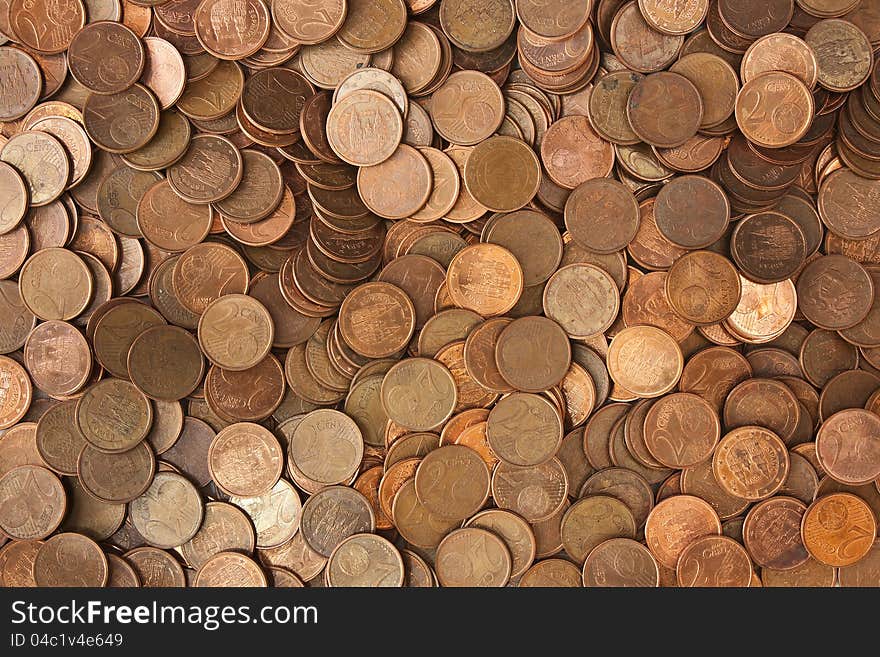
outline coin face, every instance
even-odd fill
[[[814,558],[823,563],[834,566],[847,566],[859,560],[870,550],[876,534],[876,519],[867,504],[859,497],[846,493],[836,493],[818,498],[804,513],[801,528],[804,544]]]
[[[709,535],[721,535],[721,524],[717,515],[710,505],[701,499],[690,495],[676,495],[659,502],[650,513],[645,528],[647,546],[658,563],[669,568],[675,568],[681,555],[690,543],[701,537]]]
[[[388,97],[378,92],[367,89],[363,89],[352,93],[335,104],[328,115],[327,122],[327,137],[330,145],[336,155],[344,161],[357,166],[370,166],[382,163],[393,155],[402,138],[403,130],[403,122],[398,109]],[[365,116],[375,117],[369,124],[363,120]]]
[[[751,500],[767,498],[781,488],[789,473],[789,462],[788,453],[783,442],[771,431],[758,427],[740,427],[724,436],[714,453],[712,465],[715,476],[720,485],[729,493],[737,497]],[[741,469],[747,461],[749,473]]]
[[[331,586],[399,587],[403,585],[405,576],[403,559],[399,551],[387,539],[371,534],[352,535],[339,544],[329,558],[326,574],[327,583]],[[365,556],[367,560],[367,567],[362,569],[355,568],[352,573],[354,564],[361,564]]]
[[[280,476],[283,465],[283,454],[276,438],[267,430],[253,423],[240,422],[231,425],[222,430],[214,437],[208,455],[208,467],[216,484],[231,495],[254,496],[264,493],[271,489]],[[247,468],[240,467],[245,463],[249,464]]]

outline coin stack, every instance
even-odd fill
[[[880,194],[880,14],[875,0],[191,0],[3,0],[0,14],[0,586],[879,586],[880,571]]]

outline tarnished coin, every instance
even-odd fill
[[[109,571],[107,559],[97,543],[85,536],[74,533],[60,533],[50,538],[41,545],[34,560],[34,579],[37,586],[50,587],[103,587],[107,582]]]
[[[510,386],[525,392],[542,392],[560,383],[568,371],[571,360],[571,346],[563,329],[555,322],[549,319],[537,316],[528,316],[515,320],[505,327],[498,336],[495,352],[495,361],[500,375]],[[545,360],[546,366],[540,370],[533,369],[534,359],[539,351]]]
[[[504,587],[510,578],[511,568],[511,557],[508,549],[501,538],[487,530],[474,527],[467,527],[450,532],[438,546],[435,565],[437,577],[441,586],[477,587]]]
[[[178,474],[170,472],[158,472],[146,492],[130,504],[130,512],[133,524],[139,533],[152,545],[166,549],[180,546],[192,539],[201,526],[204,515],[203,503],[195,487],[186,479]]]
[[[121,23],[110,21],[99,21],[90,23],[76,34],[70,43],[67,55],[68,66],[74,79],[91,92],[101,94],[113,94],[123,91],[134,84],[140,77],[146,62],[145,48],[136,34],[128,27]]]
[[[308,545],[321,556],[329,557],[344,540],[353,535],[372,532],[375,527],[375,517],[369,501],[360,493],[353,489],[343,486],[330,486],[311,496],[303,506],[301,532]]]
[[[0,528],[6,536],[21,540],[43,539],[52,534],[61,523],[67,509],[67,497],[60,480],[47,469],[36,465],[21,465],[7,472],[0,480]]]
[[[634,239],[639,226],[639,208],[635,197],[622,183],[606,178],[595,178],[585,182],[572,192],[565,204],[565,225],[576,242],[588,250],[603,254],[611,253],[622,249]]]
[[[675,468],[685,468],[696,464],[708,458],[713,452],[720,437],[720,424],[717,414],[709,403],[696,395],[688,393],[676,393],[661,398],[649,408],[644,420],[644,438],[647,449],[658,462],[665,466]]]
[[[44,206],[57,199],[67,186],[70,179],[71,167],[69,157],[64,147],[57,138],[45,132],[37,131],[25,131],[17,134],[4,143],[0,149],[0,161],[12,166],[18,173],[28,187],[28,201],[31,206]]]
[[[246,497],[257,496],[269,491],[279,479],[283,468],[283,453],[277,440],[271,432],[261,426],[247,422],[239,422],[224,428],[213,439],[208,455],[208,465],[212,478],[218,487],[229,494]]]
[[[89,388],[78,400],[76,410],[76,420],[81,433],[89,443],[99,450],[108,453],[120,453],[132,449],[145,438],[151,427],[153,414],[152,407],[148,399],[130,382],[120,379],[109,379],[100,381]]]
[[[743,541],[754,562],[762,567],[783,570],[795,568],[805,563],[809,557],[801,537],[801,521],[807,506],[794,498],[777,496],[756,504],[748,513],[743,528]]]
[[[267,309],[257,300],[249,296],[241,294],[228,294],[218,298],[206,307],[200,318],[198,326],[198,337],[200,346],[209,360],[225,370],[240,371],[253,367],[267,355],[273,343],[274,325]]]
[[[218,552],[201,565],[194,577],[193,586],[198,587],[264,587],[268,585],[267,575],[256,561],[245,555],[235,552]]]
[[[834,479],[847,485],[858,485],[867,483],[880,476],[880,472],[874,473],[880,466],[878,459],[878,439],[880,439],[880,427],[878,415],[866,410],[853,408],[840,411],[825,419],[816,435],[816,454],[821,467]]]
[[[160,325],[145,330],[132,342],[128,352],[127,363],[130,378],[140,391],[152,399],[163,401],[177,401],[192,394],[201,382],[205,371],[203,357],[198,343],[189,332],[179,327]]]
[[[668,333],[658,328],[650,326],[630,326],[617,334],[612,341],[608,351],[608,367],[611,378],[619,385],[643,397],[657,397],[669,391],[677,384],[683,369],[683,357],[679,346]]]

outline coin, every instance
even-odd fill
[[[441,87],[434,92],[429,110],[434,127],[438,134],[454,144],[466,146],[474,145],[490,137],[500,126],[504,117],[504,98],[497,84],[483,72],[465,70],[454,73],[448,77]],[[473,120],[464,120],[465,116],[473,117]]]
[[[818,498],[804,513],[801,530],[805,547],[816,560],[831,566],[848,566],[865,556],[871,548],[876,534],[876,519],[867,504],[859,497],[846,493],[836,493]]]
[[[735,429],[724,436],[713,454],[712,463],[713,471],[718,482],[725,491],[737,497],[754,501],[769,497],[779,490],[785,482],[789,471],[789,462],[788,453],[783,442],[772,432],[764,428],[747,426]],[[748,465],[744,468],[747,453]],[[755,473],[750,472],[754,466]]]
[[[222,429],[213,439],[208,455],[208,465],[213,481],[224,491],[231,495],[246,496],[258,496],[270,490],[280,477],[283,466],[283,454],[276,438],[266,429],[258,425],[246,422],[239,422]]]
[[[690,543],[701,537],[709,535],[721,535],[721,524],[717,515],[710,505],[698,497],[687,495],[675,495],[658,503],[648,516],[645,528],[647,546],[658,563],[669,568],[675,568],[680,557]]]
[[[639,220],[638,204],[634,196],[622,183],[606,178],[594,178],[583,183],[572,192],[565,204],[565,225],[576,242],[588,250],[603,254],[611,253],[622,249],[634,239],[638,230]]]
[[[250,558],[237,552],[218,552],[202,564],[194,577],[193,586],[198,587],[265,587],[268,583],[267,576],[258,564]]]
[[[542,392],[561,382],[568,370],[571,362],[571,346],[563,329],[553,320],[536,316],[529,316],[515,320],[505,327],[498,336],[495,352],[495,360],[500,376],[512,387],[525,392]],[[538,349],[546,356],[546,366],[537,372],[531,366]]]
[[[109,21],[92,22],[75,34],[68,47],[67,59],[73,78],[92,93],[113,94],[123,91],[134,84],[140,77],[146,62],[145,49],[138,37],[131,29],[120,23]]]
[[[517,139],[507,136],[494,136],[482,142],[474,148],[467,160],[464,173],[464,182],[469,192],[478,203],[491,210],[498,212],[512,212],[521,208],[530,202],[537,192],[541,177],[541,170],[538,158],[528,145]]]
[[[878,466],[877,458],[874,454],[877,431],[874,425],[878,418],[875,414],[865,410],[853,408],[839,411],[828,417],[822,423],[816,436],[816,451],[819,462],[823,468],[833,479],[849,485],[861,485],[877,478],[873,473]]]
[[[679,73],[664,72],[648,75],[636,84],[629,96],[626,109],[627,115],[634,132],[644,141],[656,147],[673,148],[681,145],[695,135],[702,120],[704,108],[700,93],[691,81]],[[657,98],[665,98],[661,104],[657,102]]]
[[[166,401],[173,401],[182,399],[190,394],[198,387],[204,373],[204,361],[197,343],[187,331],[178,327],[168,326],[155,326],[143,332],[132,342],[128,355],[128,368],[131,379],[140,391],[152,399]],[[173,360],[169,360],[167,356],[172,356]]]
[[[450,263],[446,278],[449,293],[457,306],[475,311],[483,316],[501,315],[509,311],[518,301],[523,288],[523,275],[521,266],[514,256],[505,248],[489,244],[475,244],[460,251]],[[491,286],[480,285],[481,277],[488,267],[495,272],[494,280]]]
[[[749,587],[753,576],[751,560],[744,547],[736,541],[725,536],[704,536],[690,543],[681,554],[676,569],[679,586],[695,587],[700,586],[723,587]]]
[[[59,479],[47,469],[34,465],[21,465],[4,474],[0,481],[0,499],[3,511],[0,515],[0,528],[7,536],[20,540],[41,539],[47,537],[57,529],[65,515],[67,502],[66,494]]]
[[[107,559],[99,546],[89,538],[75,533],[62,533],[51,537],[39,547],[34,562],[34,579],[37,586],[59,587],[64,586],[82,586],[99,587],[104,586],[107,582],[109,572]]]
[[[450,532],[437,548],[436,567],[437,576],[441,586],[467,586],[500,587],[505,585],[509,579],[511,571],[511,555],[501,538],[489,531],[475,527],[468,527]]]

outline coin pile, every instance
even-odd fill
[[[880,5],[874,0],[1,0],[0,5],[0,533],[0,586],[878,586],[880,576],[880,204]]]

